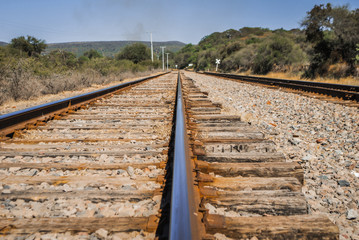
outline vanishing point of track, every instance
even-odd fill
[[[28,117],[31,122],[21,127],[19,122],[1,130],[4,134],[0,144],[0,238],[53,236],[60,239],[67,238],[129,239],[133,238],[212,239],[221,236],[240,239],[339,239],[338,229],[327,217],[308,214],[307,204],[301,190],[303,182],[303,171],[297,163],[287,162],[283,154],[276,152],[274,143],[266,138],[257,127],[241,121],[240,117],[221,114],[221,105],[210,101],[206,93],[197,88],[192,80],[182,74],[175,72],[119,88],[101,98],[74,107],[69,104],[49,117],[39,116]]]

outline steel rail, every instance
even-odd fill
[[[244,81],[259,83],[272,86],[284,87],[293,89],[322,94],[329,95],[329,96],[341,98],[345,100],[351,100],[359,102],[359,86],[346,85],[315,82],[295,80],[280,79],[261,77],[248,76],[222,73],[203,72],[204,74],[211,75]]]
[[[44,104],[11,113],[5,114],[0,116],[0,136],[9,134],[9,131],[5,131],[5,129],[17,127],[18,128],[25,127],[21,125],[29,121],[35,120],[39,118],[46,117],[44,116],[66,109],[74,108],[73,107],[95,99],[129,86],[166,74],[167,73],[162,73],[156,75],[125,83],[84,94]]]
[[[172,186],[170,220],[170,234],[169,238],[172,240],[182,240],[199,239],[199,234],[195,212],[196,213],[194,195],[192,169],[190,161],[188,140],[185,113],[185,107],[182,92],[180,72],[178,74],[178,82],[176,102],[175,140],[174,145],[174,156],[173,171]]]

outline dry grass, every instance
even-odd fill
[[[103,76],[97,72],[92,70],[89,70],[83,73],[77,72],[70,72],[65,75],[55,75],[51,77],[43,79],[38,78],[28,73],[14,74],[12,73],[6,76],[0,76],[0,115],[14,111],[20,110],[28,107],[45,103],[69,97],[103,88],[109,86],[125,82],[144,76],[148,76],[160,71],[157,70],[132,73],[134,72],[125,72],[117,74],[110,74],[107,76]]]

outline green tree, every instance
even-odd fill
[[[75,54],[73,53],[61,50],[53,50],[55,51],[51,51],[46,57],[46,61],[51,64],[55,67],[64,67],[73,68],[77,67],[78,61]]]
[[[135,63],[136,64],[140,62],[145,60],[150,59],[151,54],[150,53],[150,49],[145,45],[141,43],[133,43],[135,44],[128,45],[118,54],[116,58],[119,60],[129,60]]]
[[[186,67],[191,63],[195,65],[197,65],[198,60],[198,55],[199,47],[191,44],[187,44],[187,45],[183,47],[180,51],[175,54],[174,59],[175,64],[181,69]]]
[[[248,70],[252,67],[255,55],[255,49],[253,45],[249,45],[244,48],[243,48],[226,58],[225,58],[221,64],[221,69],[225,71],[229,71],[238,70],[244,71]]]
[[[95,58],[99,58],[103,57],[99,52],[94,49],[90,49],[90,50],[84,53],[83,56],[87,57],[89,59]]]
[[[335,7],[333,7],[329,4],[325,5],[315,5],[311,11],[306,13],[307,15],[302,24],[305,30],[307,41],[313,44],[313,50],[311,56],[311,63],[305,77],[314,77],[317,75],[325,75],[327,72],[330,64],[341,62],[345,62],[349,67],[347,74],[353,74],[355,71],[356,45],[359,41],[359,8],[353,11],[349,10],[347,5]]]
[[[24,36],[20,36],[20,37],[12,39],[10,44],[9,45],[10,48],[16,49],[20,50],[20,55],[23,52],[29,56],[29,57],[33,56],[37,56],[41,54],[42,51],[46,49],[47,45],[46,45],[44,40],[41,40],[31,36],[27,36],[26,39]]]
[[[271,71],[275,65],[280,69],[286,66],[291,65],[295,63],[302,62],[304,61],[304,52],[297,46],[295,44],[292,40],[279,34],[276,34],[268,40],[262,43],[257,51],[257,54],[254,59],[253,68],[253,72],[257,74],[265,74]]]

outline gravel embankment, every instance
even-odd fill
[[[321,213],[326,215],[340,228],[340,239],[359,239],[359,112],[358,108],[348,107],[294,94],[243,83],[238,83],[213,77],[186,72],[187,76],[194,79],[196,85],[203,91],[207,91],[211,100],[222,104],[224,113],[239,115],[245,120],[260,127],[267,137],[275,142],[279,151],[283,152],[286,156],[288,161],[298,161],[305,170],[305,184],[302,190],[306,197],[312,213]]]

